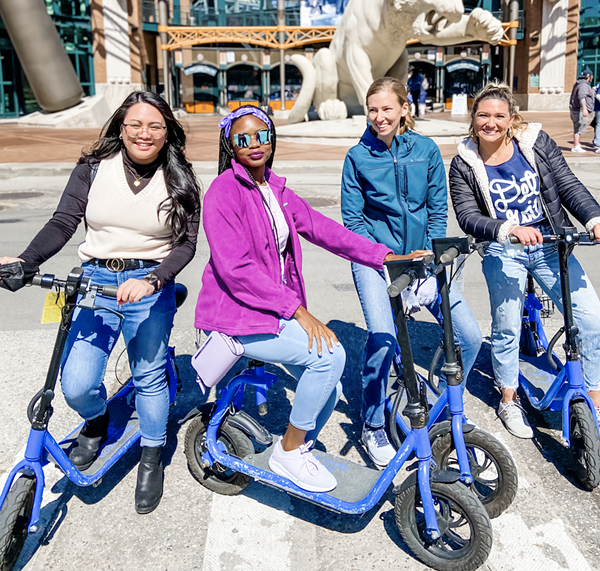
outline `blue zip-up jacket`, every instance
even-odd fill
[[[341,206],[343,221],[347,228],[378,243],[383,243],[399,255],[407,254],[414,250],[430,248],[432,238],[445,237],[447,222],[447,195],[446,176],[439,148],[432,140],[409,130],[395,137],[390,149],[370,131],[368,126],[359,143],[350,149],[345,160],[342,177]]]

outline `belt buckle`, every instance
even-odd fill
[[[110,271],[115,272],[121,272],[125,270],[125,260],[121,258],[115,258],[106,260],[106,266]]]

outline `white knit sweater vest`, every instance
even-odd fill
[[[165,224],[168,210],[170,204],[168,200],[162,206],[158,217],[157,207],[168,197],[162,169],[160,166],[149,183],[138,195],[133,193],[127,184],[121,153],[117,154],[101,162],[89,192],[86,213],[87,230],[85,240],[79,247],[78,252],[82,262],[95,258],[103,259],[114,258],[129,258],[162,261],[170,252],[171,228]]]

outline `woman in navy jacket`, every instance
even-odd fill
[[[405,87],[396,78],[385,77],[375,81],[368,90],[366,101],[370,123],[359,143],[348,152],[343,169],[341,205],[344,223],[347,228],[393,250],[395,254],[419,256],[426,254],[433,238],[445,237],[447,220],[447,192],[445,171],[439,149],[433,141],[413,131],[414,121],[410,114]],[[363,356],[363,393],[362,412],[363,422],[362,440],[371,459],[379,466],[386,466],[395,454],[385,431],[385,401],[388,376],[396,343],[395,332],[384,273],[353,262],[352,273],[367,324],[368,334]],[[473,365],[481,344],[481,334],[475,318],[455,286],[450,289],[454,329],[462,350],[465,380]],[[436,288],[421,287],[429,293],[419,300],[437,319],[441,319]]]

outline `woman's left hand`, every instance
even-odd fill
[[[595,241],[600,241],[600,224],[596,224],[592,229],[593,233],[594,233]]]
[[[136,302],[140,300],[144,297],[151,296],[155,291],[154,286],[147,281],[130,278],[118,288],[116,299],[119,305]]]
[[[394,261],[409,260],[423,257],[434,254],[429,250],[416,250],[406,255],[397,255],[390,253],[384,258],[384,262]]]

